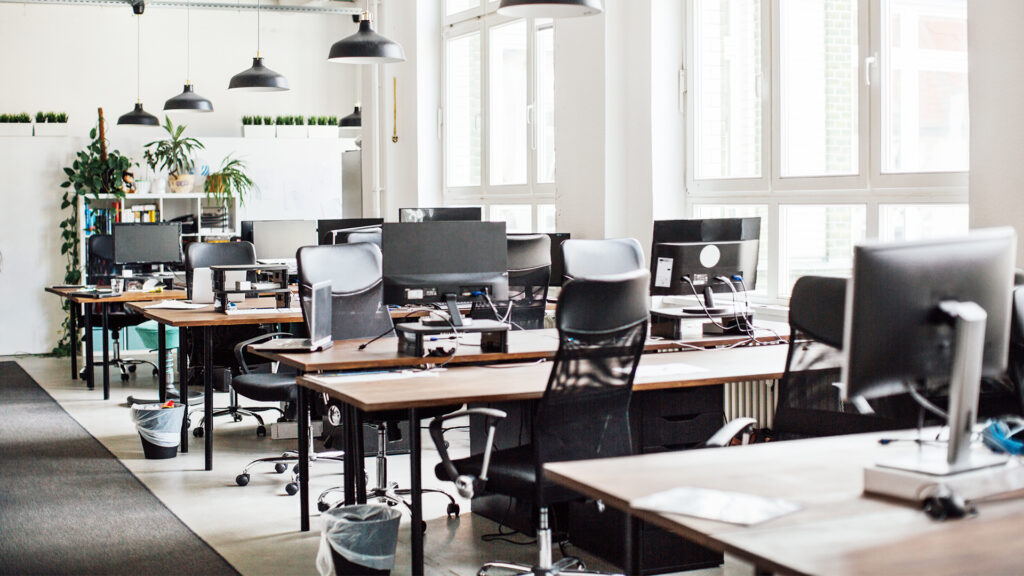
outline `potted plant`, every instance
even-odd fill
[[[305,120],[303,116],[279,116],[276,121],[277,125],[277,138],[307,138],[307,128],[304,124]]]
[[[35,136],[68,136],[67,113],[62,113],[50,112],[44,113],[40,111],[36,113]]]
[[[247,138],[273,138],[275,135],[275,127],[270,123],[265,123],[262,116],[242,116],[243,136]]]
[[[207,198],[214,205],[225,207],[229,206],[231,200],[237,196],[240,205],[244,205],[246,196],[255,186],[246,173],[247,166],[241,159],[233,158],[229,154],[224,160],[219,170],[209,175],[204,183],[204,187]]]
[[[308,130],[310,138],[337,138],[339,134],[336,122],[332,124],[327,116],[320,116],[318,117],[310,117]]]
[[[16,114],[0,114],[0,136],[32,136],[32,119],[28,113],[20,113]]]
[[[205,149],[204,145],[194,138],[183,136],[186,125],[175,126],[169,118],[165,116],[164,130],[169,134],[167,139],[146,143],[144,157],[151,170],[168,170],[168,186],[172,192],[185,193],[190,192],[194,184],[194,177],[191,173],[194,167],[193,154],[195,150]]]

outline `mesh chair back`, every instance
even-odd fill
[[[1024,286],[1016,286],[1013,291],[1009,358],[1008,371],[1008,376],[1012,389],[1012,393],[1018,404],[1015,408],[1018,414],[1024,414]]]
[[[332,296],[332,336],[334,340],[376,337],[393,326],[389,313],[383,302],[382,257],[379,247],[371,243],[345,244],[301,247],[297,253],[299,294],[304,304],[308,303],[312,296],[312,284],[330,280]],[[308,307],[304,305],[302,310],[305,316]]]
[[[86,284],[108,284],[110,277],[116,273],[116,268],[114,264],[114,257],[113,236],[106,234],[94,234],[88,238],[87,249],[87,277]]]
[[[570,239],[563,242],[562,247],[565,274],[567,278],[585,278],[597,276],[621,274],[645,268],[643,251],[638,240],[631,238],[601,240],[586,240]]]
[[[211,243],[190,243],[186,252],[186,284],[188,298],[192,296],[193,276],[195,268],[206,268],[219,265],[247,265],[256,264],[256,256],[253,244],[245,241],[239,242]]]
[[[599,279],[572,280],[563,287],[556,315],[560,341],[545,393],[538,405],[534,420],[533,441],[537,479],[543,478],[543,464],[547,462],[621,456],[632,453],[629,419],[629,406],[635,372],[642,352],[648,324],[648,274],[644,269]],[[537,482],[537,503],[545,504],[543,482]]]
[[[508,292],[511,311],[509,318],[514,328],[527,330],[544,328],[544,321],[551,266],[550,245],[550,237],[544,234],[519,235],[507,237],[508,263]],[[493,310],[488,306],[475,304],[471,313],[472,318],[487,319],[496,319]],[[508,313],[509,305],[502,304],[494,306],[503,319]]]
[[[778,406],[775,413],[773,434],[776,439],[787,439],[824,436],[898,428],[896,423],[888,419],[860,413],[852,404],[843,402],[838,384],[841,378],[843,331],[847,281],[842,278],[803,276],[794,285],[790,301],[790,342],[785,371],[779,382]]]

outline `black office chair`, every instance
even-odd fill
[[[362,242],[375,244],[379,248],[381,247],[382,239],[382,230],[379,228],[372,228],[364,231],[354,232],[348,234],[344,242],[345,243],[353,244]]]
[[[592,240],[570,239],[563,242],[562,247],[565,274],[566,278],[583,278],[624,273],[645,268],[644,252],[639,242],[632,238],[620,238],[618,239]]]
[[[256,264],[256,256],[252,242],[202,243],[198,242],[189,244],[186,253],[186,285],[188,298],[192,298],[194,271],[199,268],[207,268],[220,265],[247,265]],[[258,423],[256,434],[261,437],[266,435],[266,427],[261,412],[276,411],[284,415],[280,408],[269,406],[240,406],[236,390],[231,386],[228,406],[214,410],[213,417],[230,416],[236,423],[246,416],[254,418]],[[237,342],[251,339],[266,332],[257,326],[225,326],[203,328],[214,331],[214,340],[218,342]],[[241,372],[242,366],[236,363],[236,358],[229,347],[216,347],[211,365],[224,367]],[[205,420],[200,418],[198,425],[193,430],[193,435],[197,437],[204,436]],[[193,346],[189,356],[201,354],[199,346]],[[187,365],[200,367],[204,364],[200,362]]]
[[[538,509],[538,561],[535,567],[504,562],[491,562],[480,569],[481,574],[492,568],[508,569],[523,574],[554,574],[581,563],[577,558],[567,557],[553,563],[551,555],[551,528],[548,509],[552,504],[579,499],[579,495],[544,478],[543,465],[549,462],[623,456],[632,453],[629,417],[629,407],[634,377],[642,352],[648,324],[648,273],[642,269],[623,274],[571,280],[563,286],[556,314],[560,342],[544,395],[537,405],[532,424],[531,444],[492,452],[491,443],[496,422],[505,415],[495,409],[470,409],[436,418],[430,423],[430,433],[443,461],[434,469],[438,479],[454,481],[466,498],[485,491],[533,502]],[[452,461],[443,440],[443,421],[468,414],[488,418],[489,440],[484,453]]]
[[[494,308],[475,302],[470,313],[472,318],[496,320],[502,320],[507,317],[515,329],[528,330],[544,328],[547,295],[551,269],[550,237],[544,233],[534,235],[511,235],[507,237],[508,281],[509,303],[495,304]]]
[[[138,313],[129,312],[122,304],[106,304],[108,316],[108,329],[112,344],[112,355],[108,364],[117,368],[120,372],[121,381],[128,381],[131,373],[135,372],[138,365],[151,365],[154,377],[158,375],[158,369],[154,362],[121,357],[120,348],[120,332],[126,328],[138,325],[146,321],[145,317]],[[111,278],[120,272],[114,262],[113,236],[104,234],[94,234],[88,238],[87,249],[87,283],[96,285],[109,284]],[[102,325],[102,317],[100,313],[90,311],[92,326]],[[85,378],[85,367],[80,372],[80,377]],[[93,366],[102,366],[103,362],[94,362]]]

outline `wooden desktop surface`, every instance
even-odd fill
[[[186,298],[186,290],[165,290],[157,292],[131,291],[124,291],[121,295],[98,298],[86,296],[77,296],[73,293],[85,291],[85,288],[46,287],[44,291],[63,297],[68,298],[77,303],[117,303],[140,302],[159,300],[180,300]]]
[[[128,308],[141,313],[147,318],[168,326],[179,327],[195,327],[241,325],[246,325],[268,323],[282,323],[303,322],[301,312],[290,312],[286,313],[274,312],[249,313],[245,314],[227,314],[215,309],[213,303],[203,308],[190,310],[168,309],[152,309],[136,304],[127,304]]]
[[[427,376],[393,380],[343,381],[328,374],[303,376],[298,379],[300,385],[329,395],[367,412],[398,409],[419,408],[466,403],[516,401],[536,399],[543,395],[551,368],[551,362],[518,364],[503,364],[495,366],[466,366],[438,372],[436,377]],[[784,345],[759,346],[670,353],[649,354],[643,355],[634,390],[642,391],[711,385],[739,381],[780,378],[783,370],[788,347]],[[644,366],[663,366],[677,363],[680,371],[648,376],[643,375]]]
[[[446,361],[447,357],[418,357],[398,353],[396,338],[381,338],[361,351],[357,348],[370,339],[337,341],[327,350],[311,353],[287,353],[249,349],[253,353],[305,372],[397,368],[418,366],[428,362],[438,364]],[[485,353],[470,343],[479,341],[479,336],[469,335],[448,364],[459,364],[506,361],[527,361],[553,358],[558,346],[557,330],[553,329],[508,332],[508,353]],[[726,346],[747,340],[745,336],[700,336],[698,327],[694,336],[675,341],[649,338],[644,348],[648,352],[663,350],[676,350],[690,346],[707,347]],[[772,331],[757,331],[757,338],[762,341],[771,342],[788,335],[788,324],[775,322],[761,322],[757,324]],[[444,346],[449,348],[455,345],[447,341]]]
[[[1024,550],[1024,498],[978,503],[979,515],[975,518],[937,522],[927,517],[916,505],[862,495],[864,467],[886,457],[917,450],[916,443],[902,442],[880,445],[877,440],[882,437],[916,438],[916,431],[900,431],[724,448],[550,464],[545,465],[547,478],[703,545],[744,558],[762,568],[777,573],[851,575],[906,574],[1024,574],[1019,551]],[[679,486],[689,486],[747,493],[796,501],[804,509],[754,526],[742,526],[704,519],[633,509],[630,500]]]

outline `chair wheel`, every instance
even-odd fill
[[[447,509],[446,511],[449,518],[453,517],[458,518],[460,513],[460,507],[457,503],[451,502],[447,505]]]
[[[288,495],[292,496],[298,493],[299,487],[297,483],[291,482],[286,485],[285,489]]]
[[[193,436],[197,438],[200,438],[204,436],[204,431],[203,427],[197,427],[193,429]]]
[[[129,381],[130,377],[128,374],[124,373],[120,374],[120,376],[121,382],[125,382]]]
[[[249,483],[250,479],[250,475],[248,473],[244,473],[239,475],[235,479],[237,486],[245,486]]]
[[[238,414],[233,414],[232,417],[234,422],[239,422],[242,420],[242,416]]]
[[[256,435],[259,437],[266,437],[267,433],[266,427],[262,425],[258,425],[256,429]]]
[[[152,370],[152,374],[154,377],[158,377],[159,375],[159,370],[155,369]]]
[[[87,372],[85,368],[83,368],[79,370],[79,378],[83,380],[86,380]]]
[[[135,373],[137,368],[136,365],[129,365],[128,367],[128,371],[132,373]]]
[[[330,507],[327,503],[322,501],[318,501],[317,503],[317,507],[320,512],[326,512]]]
[[[279,474],[283,473],[287,470],[287,466],[285,463],[279,462],[275,464],[275,472]]]

